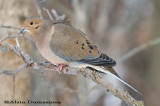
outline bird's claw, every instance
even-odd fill
[[[58,73],[60,74],[61,71],[65,65],[64,64],[60,64],[58,68]]]

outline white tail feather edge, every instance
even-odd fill
[[[110,75],[118,80],[123,83],[136,92],[141,95],[142,95],[140,92],[127,83],[115,75],[113,74],[103,67],[95,66],[91,66],[91,67],[96,69],[97,70],[105,73],[109,75]]]

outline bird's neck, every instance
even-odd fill
[[[36,41],[36,45],[38,45],[42,47],[45,46],[49,45],[52,38],[52,36],[54,33],[54,26],[53,25],[49,27],[46,27],[45,31],[44,29],[43,32],[39,33],[38,36],[35,36],[36,38],[35,37]]]

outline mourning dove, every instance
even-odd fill
[[[135,91],[138,92],[138,91],[128,84],[122,80],[114,70],[112,67],[116,65],[116,62],[111,58],[105,54],[99,52],[99,51],[96,45],[90,40],[86,37],[84,33],[77,29],[69,25],[62,23],[55,23],[52,21],[43,19],[36,17],[31,17],[27,19],[26,19],[24,23],[24,28],[19,32],[22,33],[25,31],[30,32],[32,36],[39,51],[43,57],[55,65],[59,66],[58,69],[59,73],[62,70],[63,66],[77,67],[80,68],[89,68],[93,70],[97,70],[99,72],[106,73],[119,80],[131,88]]]

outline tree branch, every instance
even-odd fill
[[[141,51],[149,47],[150,47],[160,44],[160,37],[158,38],[157,38],[148,42],[141,45],[135,48],[128,52],[129,53],[124,54],[124,56],[123,56],[119,59],[118,60],[119,63],[124,61],[130,58]]]
[[[37,14],[39,17],[43,18],[42,12],[37,0],[32,0],[33,3],[35,8],[36,8]]]

